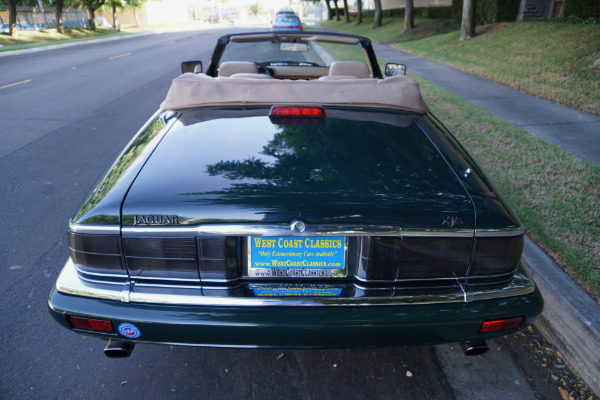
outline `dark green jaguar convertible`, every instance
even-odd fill
[[[228,347],[345,347],[418,345],[454,342],[465,344],[466,354],[480,354],[486,350],[485,339],[514,332],[540,314],[544,303],[535,284],[520,261],[525,236],[520,222],[480,168],[441,123],[429,112],[416,83],[404,75],[404,66],[390,63],[382,75],[369,40],[358,36],[310,32],[279,34],[269,32],[223,36],[219,41],[205,74],[199,61],[183,63],[184,74],[175,79],[159,111],[139,131],[73,215],[68,232],[70,255],[49,298],[50,314],[67,329],[109,341],[104,353],[114,357],[129,356],[135,342]]]

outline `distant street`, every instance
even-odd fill
[[[68,220],[95,181],[140,127],[158,108],[173,78],[180,74],[180,61],[201,60],[206,67],[217,37],[234,30],[209,29],[205,30],[156,34],[10,57],[0,58],[0,260],[0,335],[3,345],[0,367],[0,398],[64,399],[167,398],[237,399],[270,398],[303,399],[392,399],[461,399],[476,398],[561,399],[560,392],[545,384],[543,375],[532,362],[525,362],[518,356],[517,343],[513,338],[489,342],[491,353],[485,357],[465,358],[457,345],[450,346],[346,350],[258,350],[218,349],[138,345],[130,359],[108,359],[103,354],[104,342],[67,331],[52,320],[47,310],[47,298],[68,255],[66,236]]]

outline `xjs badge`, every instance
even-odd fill
[[[464,225],[464,218],[461,216],[442,216],[443,220],[442,221],[442,225],[445,226],[452,228],[456,226],[460,226]]]
[[[180,223],[177,215],[134,215],[133,225],[177,225]]]

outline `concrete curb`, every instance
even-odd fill
[[[543,295],[545,304],[542,314],[536,321],[536,325],[548,340],[555,345],[575,372],[584,380],[595,394],[600,393],[600,306],[588,295],[538,246],[533,241],[527,237],[525,241],[523,260]]]
[[[144,33],[124,35],[122,36],[116,36],[105,38],[101,38],[85,40],[74,42],[53,45],[34,47],[26,49],[22,49],[10,51],[4,51],[0,52],[0,58],[9,56],[13,56],[46,51],[69,47],[73,47],[95,43],[107,42],[137,37],[150,35],[157,34],[156,32],[144,32]]]

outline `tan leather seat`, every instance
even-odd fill
[[[247,79],[274,79],[273,77],[265,74],[251,73],[236,73],[234,74],[229,76],[230,78]]]

